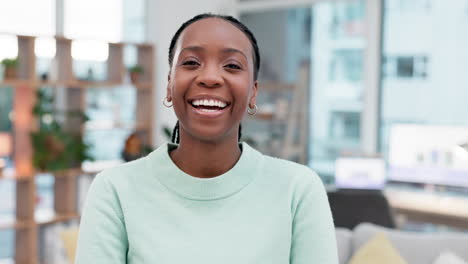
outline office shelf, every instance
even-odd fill
[[[51,172],[54,177],[54,205],[51,213],[45,214],[36,210],[36,185],[35,176],[38,172],[33,166],[33,152],[30,134],[37,129],[37,121],[33,115],[33,110],[37,89],[44,87],[60,90],[66,110],[73,111],[78,110],[83,111],[86,106],[85,98],[90,88],[111,89],[126,86],[133,87],[136,92],[136,98],[135,125],[127,128],[143,132],[145,142],[152,146],[153,122],[153,108],[152,101],[154,89],[154,46],[147,43],[108,43],[109,55],[106,64],[107,79],[103,80],[81,80],[75,76],[73,68],[74,63],[71,54],[71,47],[74,40],[55,35],[56,47],[56,55],[52,60],[57,70],[48,74],[52,79],[45,81],[39,79],[36,69],[37,59],[35,53],[35,45],[36,37],[30,36],[16,35],[18,42],[18,66],[16,79],[0,80],[0,89],[7,87],[13,89],[13,109],[15,116],[12,122],[12,132],[14,140],[13,148],[15,169],[1,175],[0,180],[14,180],[16,187],[16,211],[14,216],[0,223],[0,230],[15,229],[15,263],[29,264],[38,263],[38,228],[81,218],[77,208],[77,177],[84,174],[98,173],[101,167],[85,170],[78,168],[71,168],[66,170]],[[126,76],[127,72],[124,60],[124,50],[127,45],[135,46],[137,53],[136,63],[141,66],[144,70],[137,83],[133,84],[127,81]],[[86,131],[83,125],[76,126],[73,122],[64,121],[82,135]]]

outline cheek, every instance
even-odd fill
[[[179,120],[184,120],[185,118],[185,114],[184,113],[186,110],[185,98],[186,92],[188,86],[187,84],[187,80],[185,80],[180,76],[174,75],[174,79],[173,77],[170,89],[171,87],[171,93],[174,112]]]
[[[251,85],[249,81],[244,79],[242,79],[237,82],[236,81],[236,86],[233,90],[233,94],[236,99],[236,112],[242,112],[242,113],[246,111],[248,105],[249,99],[250,89],[251,91],[250,85]]]
[[[172,83],[171,91],[172,93],[172,98],[174,102],[174,103],[178,103],[184,101],[185,94],[188,86],[188,82],[187,78],[181,78],[184,76],[179,76],[175,75],[173,80]]]

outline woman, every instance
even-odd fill
[[[261,58],[255,38],[245,26],[232,17],[204,14],[195,17],[183,24],[171,41],[169,56],[170,69],[165,106],[174,108],[178,119],[172,143],[165,144],[146,157],[103,172],[97,176],[90,189],[81,222],[76,263],[143,263],[172,264],[177,263],[212,264],[256,264],[261,263],[276,264],[338,264],[333,223],[324,187],[316,174],[306,167],[291,162],[262,155],[245,143],[240,143],[240,122],[245,113],[256,114],[257,78]]]

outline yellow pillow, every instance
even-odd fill
[[[407,264],[407,262],[401,257],[397,251],[392,245],[385,235],[385,233],[378,233],[358,250],[353,256],[348,264]]]
[[[66,253],[69,260],[69,263],[74,263],[76,248],[79,230],[78,228],[74,228],[76,229],[71,229],[63,231],[60,235],[63,242]]]

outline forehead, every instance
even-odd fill
[[[183,48],[187,46],[197,45],[224,48],[233,48],[241,50],[247,54],[247,52],[252,53],[252,49],[250,41],[244,33],[238,28],[229,22],[219,18],[207,18],[195,22],[188,26],[182,33],[177,44],[178,48]]]

